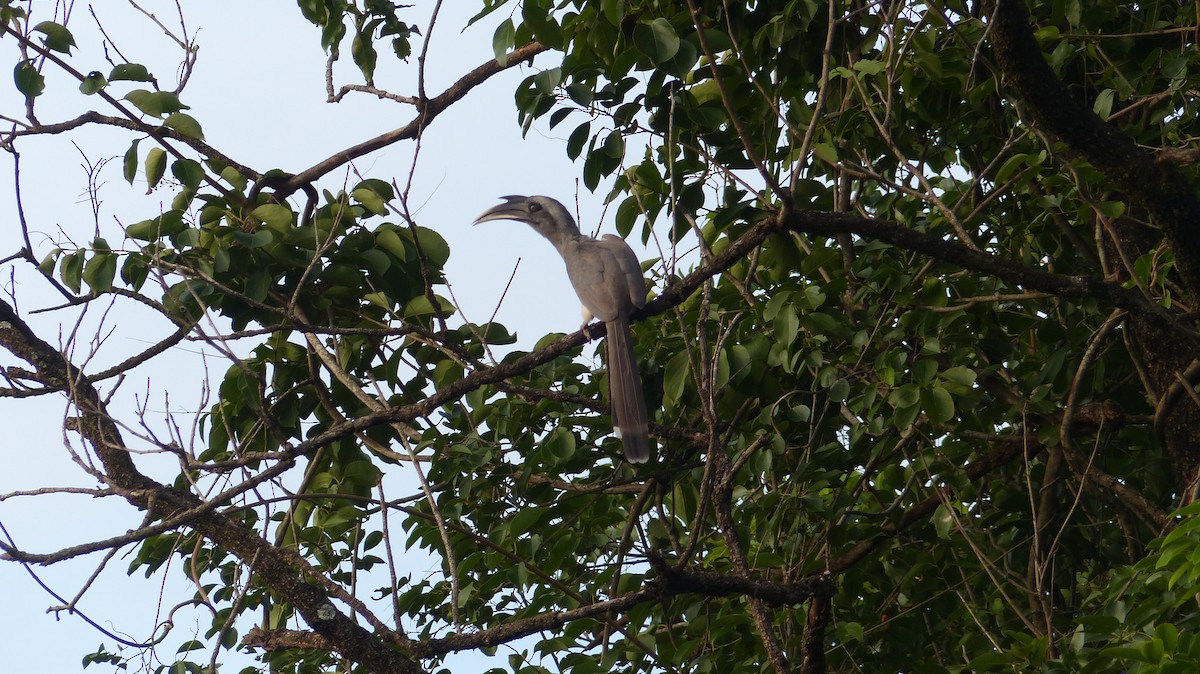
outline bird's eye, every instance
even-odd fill
[[[540,204],[534,203],[530,203],[528,209],[532,213],[538,212],[543,209]]]

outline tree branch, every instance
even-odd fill
[[[88,111],[72,119],[50,124],[39,124],[23,129],[10,131],[0,135],[3,140],[0,144],[8,146],[15,137],[59,134],[92,124],[116,127],[142,133],[159,138],[168,138],[186,145],[199,154],[233,168],[241,174],[253,180],[261,178],[260,173],[234,160],[200,139],[179,132],[167,126],[149,124],[137,118],[127,118],[105,115],[95,111]]]
[[[1020,287],[1068,298],[1092,298],[1142,315],[1157,323],[1188,332],[1176,315],[1149,301],[1141,292],[1092,276],[1056,274],[1037,267],[1031,267],[994,254],[973,250],[962,244],[901,226],[897,223],[849,214],[800,210],[791,212],[786,217],[786,229],[829,236],[846,233],[886,243],[973,271],[984,273]]]
[[[379,636],[366,630],[333,604],[329,593],[321,589],[325,578],[295,552],[274,547],[251,530],[215,511],[193,494],[176,490],[158,483],[138,471],[125,447],[120,428],[109,415],[104,402],[88,378],[51,345],[39,338],[5,301],[0,300],[0,345],[35,368],[45,384],[67,391],[79,414],[75,429],[90,444],[103,465],[107,483],[132,505],[156,518],[167,518],[191,511],[200,512],[188,523],[201,534],[253,566],[264,583],[290,603],[316,631],[338,646],[337,650],[371,671],[413,673],[421,671],[412,660],[390,647],[385,639],[404,647],[409,640],[389,629]]]
[[[552,611],[517,620],[474,633],[434,639],[411,646],[413,655],[423,658],[434,657],[449,653],[497,646],[541,631],[555,630],[572,621],[599,616],[609,612],[622,613],[641,603],[665,599],[675,595],[696,594],[711,596],[746,595],[775,605],[796,605],[815,597],[828,597],[832,591],[832,584],[825,575],[805,578],[793,583],[776,583],[745,577],[707,572],[679,570],[661,563],[654,566],[663,575],[644,584],[642,588],[613,598],[564,611]],[[274,649],[301,647],[308,648],[327,648],[331,645],[320,636],[306,631],[284,630],[263,630],[255,627],[246,634],[243,645]]]
[[[306,184],[311,183],[338,167],[355,159],[402,140],[414,138],[438,115],[473,89],[496,74],[550,49],[538,42],[531,42],[509,53],[503,66],[493,58],[466,74],[440,94],[418,105],[418,113],[415,118],[403,126],[341,151],[290,177],[279,185],[278,192],[283,196],[291,194]]]

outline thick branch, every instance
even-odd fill
[[[825,632],[830,620],[831,604],[829,597],[818,596],[810,603],[801,645],[803,656],[799,669],[799,674],[822,674],[826,671],[825,652]]]
[[[832,592],[832,582],[827,575],[812,576],[793,582],[777,582],[729,574],[681,569],[669,564],[655,564],[655,568],[665,585],[665,592],[672,594],[692,593],[713,596],[739,595],[753,597],[773,606],[796,606],[814,597],[830,597]]]

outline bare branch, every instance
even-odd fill
[[[536,42],[532,42],[515,50],[509,54],[505,65],[500,65],[493,59],[479,66],[462,77],[440,94],[426,101],[414,119],[403,126],[335,154],[284,181],[279,187],[278,192],[283,195],[291,194],[305,184],[313,182],[338,167],[355,159],[402,140],[413,139],[439,114],[479,85],[496,74],[546,51],[547,47]]]

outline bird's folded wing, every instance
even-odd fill
[[[628,292],[629,299],[633,307],[640,308],[646,304],[646,286],[641,266],[636,254],[628,244],[621,238],[611,234],[607,234],[602,238],[597,240],[597,244],[611,253],[611,258],[616,265],[615,273],[620,276],[624,285]]]

